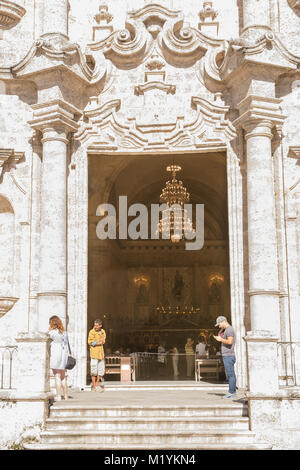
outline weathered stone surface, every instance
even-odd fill
[[[216,243],[210,244],[211,262],[193,268],[193,282],[199,284],[197,296],[205,298],[207,291],[202,280],[218,270],[228,284],[224,308],[237,332],[237,383],[258,396],[251,401],[253,426],[270,428],[275,422],[279,432],[285,425],[296,430],[299,426],[293,419],[299,398],[280,400],[278,388],[287,383],[292,387],[300,383],[300,346],[284,357],[281,342],[300,342],[299,297],[299,220],[300,50],[298,1],[236,0],[205,2],[166,0],[151,3],[143,0],[103,2],[68,0],[21,1],[1,1],[0,78],[0,138],[0,263],[0,345],[19,345],[19,382],[24,390],[23,399],[17,390],[16,403],[9,402],[10,417],[21,413],[20,424],[11,426],[11,436],[19,434],[21,428],[43,422],[49,384],[45,334],[51,314],[58,314],[67,326],[77,366],[69,375],[70,383],[78,387],[86,385],[87,363],[86,338],[89,324],[97,310],[104,312],[112,305],[116,313],[124,309],[124,296],[133,294],[127,287],[139,270],[137,265],[123,270],[120,254],[126,257],[126,249],[115,251],[97,245],[95,231],[97,220],[94,210],[101,201],[108,202],[113,191],[124,190],[124,180],[132,181],[131,196],[142,195],[147,203],[151,200],[150,187],[160,177],[150,168],[146,176],[138,165],[129,165],[143,154],[157,162],[169,155],[182,155],[191,167],[195,155],[204,161],[190,170],[190,179],[196,181],[194,187],[208,185],[201,196],[212,200],[207,233],[214,233]],[[227,256],[222,244],[226,237],[216,220],[223,220],[222,213],[228,213],[228,263],[221,261]],[[97,160],[93,177],[88,173],[90,156]],[[163,270],[158,270],[157,285],[163,285]],[[148,261],[154,253],[149,247],[143,252]],[[19,15],[9,24],[9,9]],[[109,305],[109,289],[118,293]],[[218,172],[218,165],[223,165],[224,181]],[[8,408],[0,411],[6,423]],[[140,248],[132,249],[132,261]],[[129,319],[133,312],[125,312]]]

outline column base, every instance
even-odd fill
[[[248,369],[249,389],[250,393],[273,396],[279,391],[278,355],[277,348],[278,338],[269,331],[250,331],[244,339],[246,341],[247,351]]]
[[[250,422],[250,429],[256,433],[256,438],[264,442],[268,442],[275,448],[279,448],[298,449],[300,442],[300,425],[299,421],[300,407],[300,388],[293,387],[289,389],[283,389],[273,396],[269,394],[259,394],[247,393]]]
[[[36,399],[37,396],[42,396],[50,392],[50,364],[49,351],[50,339],[48,333],[33,332],[31,333],[20,333],[16,339],[18,347],[18,369],[16,391],[16,396]]]

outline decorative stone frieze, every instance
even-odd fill
[[[176,85],[168,84],[161,82],[157,81],[153,81],[151,82],[147,82],[141,85],[139,85],[135,86],[135,94],[138,95],[142,95],[146,92],[155,89],[161,90],[167,94],[172,93],[170,94],[175,94],[176,90]]]
[[[145,67],[151,71],[156,70],[160,70],[165,67],[166,64],[158,54],[152,54],[152,55],[149,61],[146,62]]]
[[[184,17],[180,11],[172,11],[157,4],[148,5],[137,11],[129,12],[126,24],[126,29],[113,33],[108,39],[89,46],[91,50],[103,50],[104,55],[111,60],[117,65],[129,65],[134,63],[141,62],[146,58],[155,40],[159,49],[164,51],[164,55],[170,62],[175,64],[192,63],[203,56],[209,47],[219,47],[223,42],[204,37],[201,33],[184,22]]]
[[[100,106],[94,106],[85,111],[84,116],[88,119],[89,123],[83,123],[75,137],[85,143],[89,141],[94,151],[106,148],[110,150],[113,143],[113,147],[136,150],[141,149],[172,148],[176,149],[189,148],[204,148],[210,145],[219,148],[236,137],[236,130],[226,116],[230,107],[223,106],[218,102],[211,102],[201,97],[191,97],[191,107],[197,111],[196,117],[192,120],[184,120],[184,117],[179,115],[171,120],[162,122],[158,120],[150,123],[137,120],[135,116],[129,117],[125,120],[119,118],[117,112],[121,106],[121,100],[110,101]],[[167,87],[168,85],[151,82],[145,84],[136,91],[144,94],[148,87]],[[101,134],[102,139],[98,140]],[[155,140],[151,141],[155,135]]]

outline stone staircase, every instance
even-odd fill
[[[56,449],[75,450],[102,449],[144,449],[172,449],[249,450],[270,449],[270,446],[255,442],[255,434],[249,430],[249,422],[247,404],[238,402],[232,403],[205,404],[181,406],[161,404],[148,406],[142,404],[128,405],[100,405],[65,402],[55,402],[50,411],[50,415],[46,422],[45,430],[41,434],[41,442],[33,444],[26,444],[24,448],[32,450]]]

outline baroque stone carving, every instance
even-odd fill
[[[210,39],[201,34],[198,30],[192,28],[184,22],[183,12],[171,10],[156,4],[148,5],[137,11],[129,12],[124,30],[118,31],[110,35],[107,39],[96,44],[89,44],[90,49],[95,51],[102,50],[106,58],[108,58],[117,65],[122,66],[129,66],[143,61],[155,44],[167,59],[174,64],[191,64],[204,56],[209,47],[217,47],[221,45],[221,41]]]
[[[19,299],[14,297],[0,297],[0,318],[2,317],[12,309],[15,304]]]
[[[121,106],[121,100],[112,100],[98,107],[95,100],[93,108],[89,107],[84,113],[83,121],[79,130],[75,135],[76,139],[88,143],[91,153],[106,150],[120,149],[145,150],[195,148],[204,148],[214,146],[218,148],[224,146],[226,142],[231,141],[236,135],[235,129],[231,123],[226,117],[230,107],[221,105],[219,101],[212,102],[200,97],[191,97],[191,106],[196,112],[196,117],[186,122],[183,116],[175,116],[169,121],[161,122],[155,119],[151,122],[140,121],[134,116],[129,116],[125,119],[118,116],[118,111]],[[139,88],[139,93],[144,92],[147,84]],[[149,86],[153,86],[150,81]]]
[[[112,20],[113,19],[113,15],[109,12],[108,6],[105,4],[101,4],[99,7],[99,13],[97,13],[94,17],[95,20],[97,24],[97,26],[93,26],[93,41],[98,41],[104,39],[111,34],[113,30],[113,26],[109,24]]]
[[[14,149],[0,149],[0,181],[1,179],[4,171],[10,167],[11,167],[20,162],[24,157],[24,152],[15,152]]]
[[[208,20],[208,19],[212,21],[217,18],[218,13],[213,7],[213,2],[211,1],[204,1],[203,7],[201,11],[200,9],[199,15],[202,22],[204,22]]]
[[[291,7],[291,8],[296,9],[300,9],[300,0],[288,0],[288,2]]]
[[[110,23],[112,21],[113,17],[113,16],[108,10],[108,6],[106,5],[100,5],[99,8],[99,13],[97,13],[94,17],[97,23],[99,24],[103,21],[106,21],[106,23]]]
[[[213,21],[218,17],[218,13],[213,7],[213,2],[211,1],[204,1],[203,7],[201,11],[200,9],[199,16],[201,21],[198,25],[199,30],[204,34],[206,34],[210,36],[217,36],[219,31],[219,22],[217,22]]]
[[[15,26],[19,23],[26,12],[25,8],[24,8],[17,3],[6,0],[0,0],[0,29],[7,29]]]
[[[296,146],[290,146],[288,156],[291,158],[298,158],[296,159],[300,158],[300,145]]]

